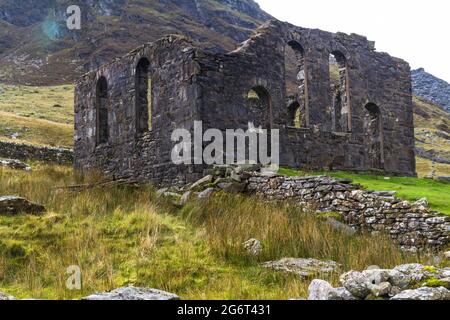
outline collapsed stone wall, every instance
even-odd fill
[[[367,191],[345,179],[336,179],[328,177],[268,177],[257,175],[248,179],[248,191],[264,198],[277,201],[294,201],[300,205],[308,206],[319,212],[340,212],[345,223],[359,230],[375,233],[382,232],[387,234],[405,249],[412,250],[425,247],[434,247],[438,248],[448,246],[450,238],[450,217],[430,210],[422,203],[411,203],[407,201],[403,201],[395,197],[392,192],[381,192]]]
[[[65,165],[71,165],[73,162],[73,151],[69,149],[48,147],[42,146],[36,146],[25,144],[15,143],[3,141],[0,141],[0,157],[11,159],[15,159],[24,161],[33,160],[55,163]]]

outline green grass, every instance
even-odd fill
[[[388,177],[371,174],[360,174],[345,172],[304,172],[288,169],[282,169],[281,173],[289,176],[306,175],[327,175],[338,178],[348,178],[370,190],[381,191],[397,191],[397,196],[403,199],[413,201],[426,197],[430,203],[430,207],[434,210],[450,215],[450,184],[440,182],[429,179],[422,178],[400,177]]]
[[[72,148],[73,144],[73,115],[74,85],[69,85],[46,87],[39,87],[0,85],[0,140],[9,141],[14,134],[19,134],[15,142],[19,142],[37,145],[46,145]]]
[[[35,119],[26,117],[18,116],[14,114],[0,111],[0,140],[37,145],[57,146],[71,148],[73,145],[73,126],[65,124],[57,123],[46,120]],[[16,140],[11,139],[12,134],[19,134]]]
[[[0,290],[21,298],[54,299],[75,299],[99,291],[109,290],[128,284],[161,289],[178,294],[184,299],[283,299],[305,297],[310,280],[302,280],[298,277],[264,269],[259,264],[264,261],[286,257],[333,259],[342,264],[344,270],[363,269],[375,264],[386,268],[408,262],[421,262],[426,258],[402,253],[387,237],[363,235],[352,237],[333,229],[314,215],[301,213],[298,208],[288,205],[272,205],[250,198],[220,194],[205,202],[190,201],[183,209],[173,206],[168,200],[158,199],[152,187],[110,187],[74,193],[56,188],[76,183],[98,181],[99,175],[93,174],[89,180],[76,176],[70,168],[33,163],[33,172],[29,173],[0,168],[0,194],[16,194],[45,205],[49,211],[44,216],[0,216]],[[65,286],[67,266],[77,265],[82,268],[82,291],[68,291]],[[263,253],[258,259],[250,256],[243,250],[241,242],[255,236],[263,242]],[[318,275],[337,285],[337,276]]]
[[[22,117],[35,119],[46,120],[53,122],[72,125],[73,121],[74,85],[51,86],[47,87],[43,86],[40,87],[26,86],[0,85],[1,92],[0,97],[0,111],[10,113]]]

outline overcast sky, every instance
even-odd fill
[[[376,41],[376,47],[378,51],[384,51],[408,61],[414,69],[422,66],[427,71],[445,80],[450,83],[450,0],[376,0],[372,1],[362,0],[256,0],[265,11],[280,20],[304,27],[321,29],[334,32],[357,33],[365,36],[370,40]]]

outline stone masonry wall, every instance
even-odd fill
[[[87,172],[92,169],[101,169],[105,174],[114,178],[124,178],[161,184],[171,185],[198,179],[202,174],[203,168],[198,169],[194,166],[184,165],[176,166],[171,161],[171,151],[175,144],[171,139],[172,131],[179,128],[193,129],[193,121],[196,117],[196,88],[193,82],[196,67],[192,58],[196,50],[188,40],[178,36],[169,36],[159,41],[144,45],[122,58],[86,75],[77,83],[75,105],[75,169]],[[139,61],[144,58],[149,60],[149,77],[151,81],[151,130],[138,135],[136,126],[137,120],[135,105],[135,71]],[[98,144],[96,140],[96,83],[100,77],[105,77],[108,83],[107,98],[109,139],[106,143]]]
[[[163,185],[181,184],[198,180],[207,168],[202,165],[174,165],[171,160],[171,153],[176,142],[170,140],[174,130],[183,128],[193,132],[194,121],[202,121],[204,130],[212,128],[224,131],[228,129],[247,129],[249,123],[268,129],[278,129],[280,133],[280,160],[282,166],[316,169],[333,169],[363,171],[377,171],[400,175],[415,175],[414,135],[410,67],[405,61],[375,51],[373,43],[361,36],[301,28],[277,21],[270,21],[256,30],[254,35],[234,51],[223,54],[208,52],[195,47],[187,40],[178,36],[168,36],[156,42],[144,45],[127,55],[83,76],[77,83],[75,95],[75,168],[82,171],[101,170],[111,178],[127,178]],[[293,129],[288,108],[285,57],[286,44],[293,44],[303,52],[304,58],[301,63],[304,70],[308,105],[305,112],[305,127]],[[342,122],[347,122],[345,132],[333,132],[331,110],[333,103],[329,65],[329,54],[339,51],[345,61],[346,71],[345,90],[347,94],[341,114]],[[148,104],[152,126],[148,132],[140,133],[136,124],[141,122],[136,104],[136,71],[143,58],[148,59],[151,99]],[[98,135],[105,130],[99,130],[97,104],[100,96],[105,105],[100,110],[108,109],[107,127],[108,139],[99,143]],[[107,86],[106,97],[97,93],[98,85],[106,80]],[[257,103],[248,96],[253,89],[258,95]]]
[[[430,210],[423,204],[404,201],[397,198],[390,192],[376,192],[364,190],[359,186],[353,184],[348,180],[341,180],[328,177],[284,177],[278,176],[274,177],[254,176],[249,179],[248,191],[269,200],[284,201],[294,201],[301,205],[309,206],[320,212],[338,212],[342,214],[345,223],[358,229],[373,233],[382,232],[389,234],[391,238],[398,242],[404,249],[413,250],[424,247],[435,247],[440,248],[448,246],[450,241],[450,217]]]
[[[317,169],[336,169],[362,171],[382,171],[395,174],[415,175],[414,135],[410,67],[405,61],[374,50],[373,43],[361,36],[339,33],[335,34],[319,30],[312,30],[272,21],[260,27],[251,38],[234,51],[226,54],[199,53],[195,58],[200,67],[197,79],[200,96],[199,111],[205,127],[224,129],[233,128],[246,129],[249,122],[268,128],[279,129],[281,134],[281,164],[292,167],[305,167]],[[308,125],[303,128],[290,127],[287,102],[285,75],[285,44],[293,42],[303,48],[305,70],[308,87],[307,93],[309,106],[306,114]],[[329,53],[340,51],[346,58],[348,102],[346,113],[351,115],[350,128],[345,132],[332,132],[329,60]],[[267,92],[269,102],[267,106],[254,109],[247,97],[248,92],[256,87]],[[379,134],[374,139],[368,132],[372,120],[366,108],[370,104],[379,109]],[[374,143],[379,146],[373,150]]]
[[[61,164],[71,165],[73,162],[73,151],[69,149],[47,147],[35,146],[31,145],[0,141],[0,157],[5,157],[3,158],[22,160],[22,161],[33,160],[56,163]]]

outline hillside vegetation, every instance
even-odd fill
[[[73,146],[73,113],[74,89],[73,85],[69,85],[49,87],[35,87],[4,85],[0,85],[0,140],[29,143],[39,145],[57,146],[69,148]]]
[[[437,171],[438,175],[450,175],[450,118],[450,114],[431,102],[415,97],[414,102],[415,126],[416,148],[423,151],[428,155],[428,159],[421,159],[418,162],[418,168],[423,175],[429,175],[433,170]],[[431,162],[432,159],[439,160],[435,163],[434,168]],[[441,164],[443,159],[448,164]]]
[[[191,1],[169,0],[161,1],[139,0],[117,0],[77,1],[82,13],[82,21],[81,30],[69,30],[66,26],[66,9],[75,2],[68,0],[51,0],[41,1],[37,7],[35,0],[8,0],[0,0],[0,81],[14,84],[45,85],[65,84],[71,82],[86,72],[128,52],[145,43],[154,41],[168,34],[180,34],[190,38],[201,46],[215,50],[230,50],[250,36],[251,31],[272,17],[266,13],[252,0],[201,0]]]
[[[386,237],[365,235],[351,236],[335,229],[315,215],[300,212],[299,208],[287,204],[282,206],[269,204],[258,199],[220,194],[205,202],[192,201],[182,208],[173,205],[169,200],[158,198],[152,188],[110,187],[73,193],[57,187],[83,182],[73,174],[70,168],[33,164],[34,172],[28,173],[0,168],[0,194],[18,194],[46,206],[49,212],[43,216],[0,216],[0,290],[21,298],[54,299],[74,299],[92,293],[131,284],[138,286],[157,288],[178,294],[184,299],[274,299],[305,298],[310,279],[302,280],[297,276],[271,271],[261,267],[262,262],[287,257],[298,257],[336,260],[343,265],[343,270],[362,270],[372,265],[388,268],[407,262],[425,262],[428,257],[412,255],[402,252]],[[82,291],[70,291],[65,288],[66,270],[71,265],[80,266],[82,271]],[[251,238],[260,239],[264,245],[261,257],[255,258],[244,250],[242,243]],[[337,275],[319,275],[337,285]],[[88,182],[96,182],[95,177]]]

